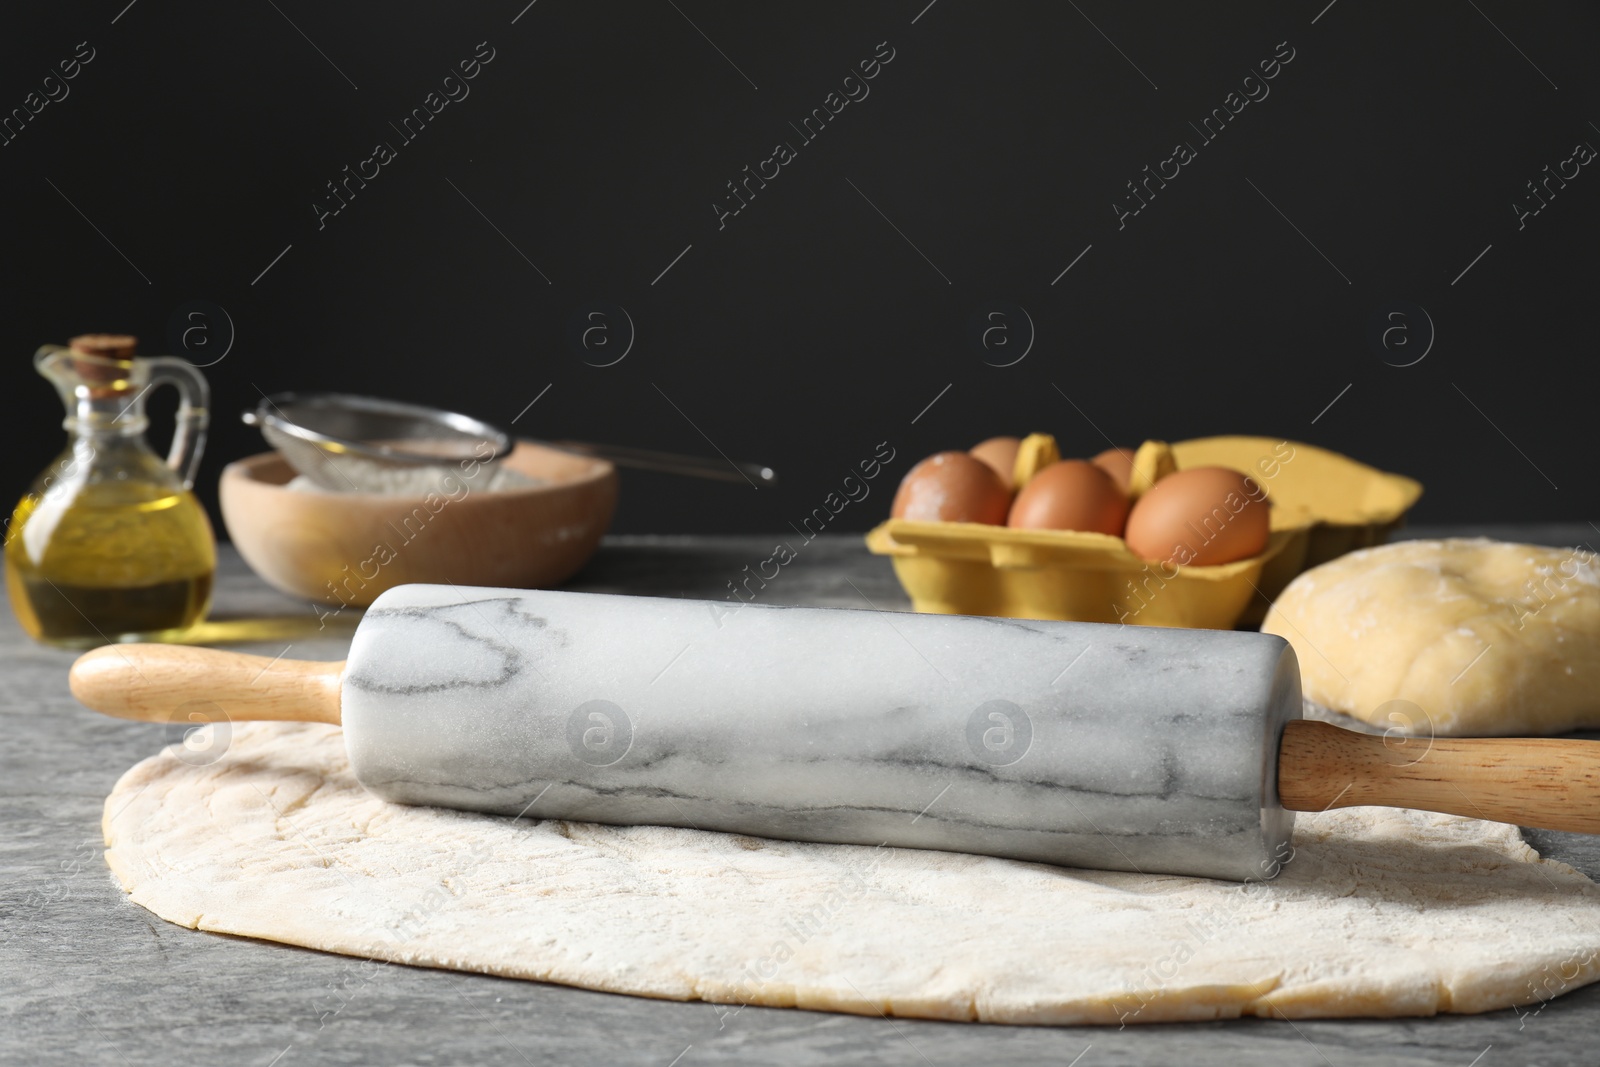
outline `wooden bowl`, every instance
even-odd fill
[[[452,583],[463,586],[534,588],[558,584],[576,572],[592,555],[611,521],[617,497],[617,476],[612,463],[520,441],[502,465],[545,481],[538,486],[501,491],[463,488],[453,496],[302,491],[285,488],[295,472],[276,451],[260,454],[226,465],[220,479],[220,504],[229,536],[243,558],[260,577],[285,593],[331,604],[364,607],[390,587],[407,583]]]

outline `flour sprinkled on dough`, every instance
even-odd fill
[[[713,1001],[725,1018],[749,1004],[928,1018],[1028,1024],[1133,1023],[1275,1015],[1297,1018],[1478,1012],[1540,1001],[1593,980],[1600,969],[1600,888],[1564,864],[1541,860],[1511,826],[1425,813],[1368,807],[1305,815],[1298,821],[1295,858],[1276,881],[1243,885],[1192,878],[1084,871],[949,853],[773,841],[680,829],[534,821],[388,804],[364,792],[349,771],[340,730],[316,724],[240,723],[223,758],[199,768],[166,754],[146,759],[122,777],[106,804],[107,860],[135,902],[178,925],[365,957],[669,999]]]

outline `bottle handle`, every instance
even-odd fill
[[[171,356],[145,357],[142,361],[150,368],[149,388],[167,384],[173,385],[179,392],[179,407],[173,436],[167,459],[168,466],[181,477],[184,489],[192,489],[205,444],[209,417],[209,386],[204,376],[186,360]]]

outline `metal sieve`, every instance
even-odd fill
[[[515,444],[507,432],[470,416],[414,404],[349,394],[286,392],[264,397],[255,409],[242,413],[242,421],[259,429],[269,445],[281,453],[293,468],[321,489],[349,492],[428,491],[450,476],[471,484],[488,485],[500,461]],[[547,446],[608,461],[620,466],[715,480],[744,482],[756,487],[776,485],[777,475],[770,466],[721,458],[688,456],[646,449],[568,441],[540,441]]]
[[[244,423],[258,427],[269,444],[282,454],[294,469],[321,488],[333,491],[380,492],[400,487],[425,489],[451,473],[471,483],[490,478],[499,460],[511,452],[512,442],[507,432],[470,416],[419,405],[349,394],[288,392],[264,397],[254,410],[242,414]]]

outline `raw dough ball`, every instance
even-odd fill
[[[1453,736],[1550,734],[1600,724],[1600,565],[1592,552],[1470,539],[1402,542],[1351,553],[1299,575],[1277,599],[1261,628],[1289,640],[1298,653],[1306,700],[1388,729]],[[1422,709],[1428,721],[1412,724],[1392,721],[1378,709],[1391,700],[1407,700]]]

